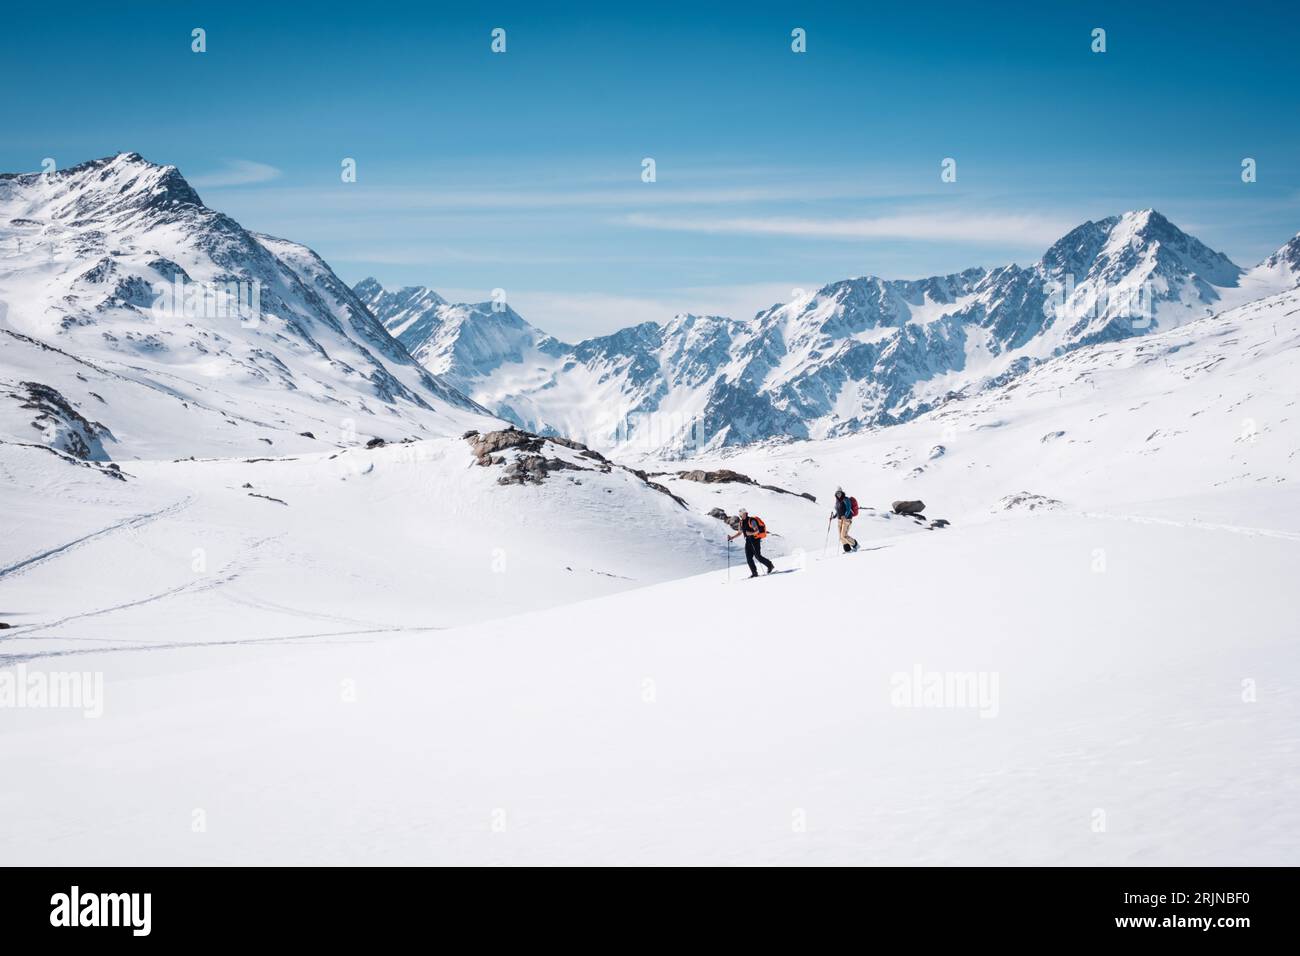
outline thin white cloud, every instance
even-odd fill
[[[971,213],[936,210],[931,212],[855,218],[839,217],[818,218],[771,216],[732,217],[674,217],[637,213],[627,215],[620,221],[637,227],[673,231],[779,236],[814,239],[905,239],[909,240],[1049,244],[1068,231],[1072,224],[1059,218],[1028,214]]]
[[[838,201],[909,198],[916,199],[920,191],[913,189],[904,194],[881,187],[849,182],[815,182],[786,184],[689,188],[657,183],[602,189],[571,189],[540,186],[532,188],[481,189],[471,188],[441,190],[398,185],[342,184],[335,188],[303,187],[282,187],[249,194],[260,209],[381,214],[444,211],[476,212],[600,208],[749,205],[789,202]],[[191,182],[204,186],[203,177],[195,177]],[[220,185],[243,184],[223,181]]]
[[[243,186],[265,182],[278,178],[281,174],[281,170],[268,164],[242,159],[226,160],[221,169],[207,173],[202,173],[189,179],[191,184],[199,188],[217,188]]]

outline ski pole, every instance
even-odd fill
[[[731,550],[731,540],[728,536],[727,543],[727,584],[730,580],[730,570],[731,562],[730,558]]]
[[[828,522],[824,545],[823,558],[827,556],[829,541],[829,536],[833,519],[832,517]]]

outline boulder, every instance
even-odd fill
[[[494,453],[512,448],[525,452],[535,453],[540,452],[546,440],[541,437],[512,427],[483,434],[475,432],[467,438],[479,464],[485,466],[493,464]]]
[[[896,514],[901,515],[919,515],[924,511],[925,505],[923,501],[894,501],[891,506],[892,511]]]
[[[739,516],[729,516],[722,508],[715,508],[709,511],[709,516],[721,521],[728,525],[731,529],[736,530],[739,526]]]

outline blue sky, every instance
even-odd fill
[[[1255,263],[1300,230],[1300,91],[1294,77],[1300,13],[1283,3],[1179,4],[1175,13],[1116,3],[730,4],[536,4],[144,2],[11,5],[0,44],[9,90],[0,105],[0,169],[36,170],[47,155],[63,166],[128,149],[179,167],[209,203],[247,226],[312,245],[350,283],[372,274],[388,285],[427,284],[456,299],[485,300],[496,287],[532,322],[562,337],[575,338],[686,310],[745,316],[800,289],[852,275],[919,276],[1037,258],[1052,240],[1083,220],[1150,206],[1245,266]],[[1107,29],[1107,53],[1090,52],[1092,28]],[[1258,182],[1241,183],[1242,158],[1258,161]],[[207,30],[207,53],[190,52],[193,27]],[[791,29],[807,30],[807,53],[791,52]],[[494,27],[506,29],[507,53],[489,51]],[[957,182],[940,182],[940,162],[957,160]],[[357,183],[339,179],[344,157],[357,161]],[[645,157],[655,158],[657,182],[640,181]]]

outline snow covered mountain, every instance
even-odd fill
[[[505,303],[450,304],[436,293],[423,287],[409,287],[389,293],[374,279],[366,279],[353,290],[382,324],[425,367],[459,388],[470,390],[504,366],[526,364],[540,354],[555,357],[569,348],[532,327]]]
[[[293,242],[248,232],[227,216],[208,208],[174,167],[151,164],[132,152],[50,173],[0,176],[0,428],[6,440],[34,442],[95,459],[306,451],[378,436],[388,439],[447,434],[484,422],[485,410],[418,364],[316,254]]]
[[[762,311],[751,321],[681,314],[665,324],[647,323],[569,346],[539,332],[511,310],[491,313],[490,306],[451,306],[425,288],[388,293],[372,278],[356,290],[427,368],[447,378],[496,413],[528,429],[579,437],[591,445],[626,454],[679,455],[772,439],[823,437],[909,420],[948,401],[1005,383],[1045,360],[1086,345],[1163,331],[1218,311],[1296,286],[1300,279],[1300,236],[1248,272],[1149,209],[1082,224],[1058,241],[1033,266],[978,269],[920,280],[889,280],[868,276],[832,283],[807,296]]]

